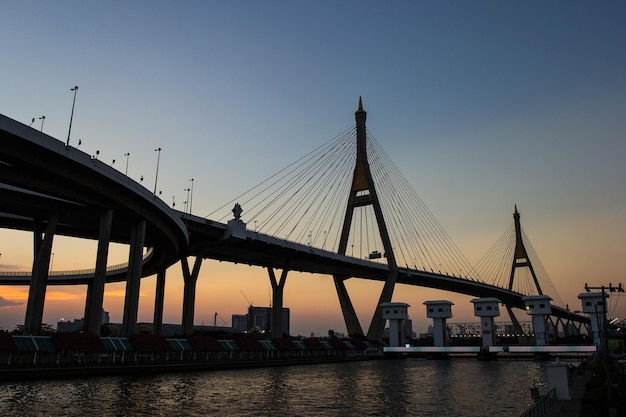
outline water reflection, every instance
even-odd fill
[[[528,390],[534,383],[543,384],[545,379],[542,363],[530,361],[478,361],[474,359],[456,359],[444,361],[405,359],[226,371],[164,374],[153,376],[119,376],[0,384],[0,415],[23,416],[53,415],[58,416],[204,416],[217,415],[240,416],[455,416],[517,416],[533,403]]]

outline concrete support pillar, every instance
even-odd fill
[[[606,299],[609,296],[606,292],[603,296],[603,292],[588,292],[579,294],[578,298],[581,300],[582,304],[583,312],[590,315],[591,331],[595,346],[598,351],[602,350],[602,346],[601,331],[603,327],[604,317],[606,309]]]
[[[102,309],[106,275],[106,271],[113,215],[113,211],[109,209],[104,211],[101,215],[100,219],[99,236],[96,258],[95,272],[93,281],[88,284],[85,311],[84,319],[86,331],[99,336],[102,322]]]
[[[281,275],[280,280],[277,282],[273,267],[267,267],[272,288],[272,302],[271,337],[274,338],[282,339],[285,329],[283,329],[283,303],[284,287],[288,271],[288,266],[286,265],[283,269]]]
[[[163,268],[158,271],[157,276],[156,286],[155,303],[154,311],[153,328],[153,334],[157,335],[161,335],[162,331],[163,317],[164,300],[165,286],[166,270],[167,269]]]
[[[390,302],[386,303],[382,303],[380,307],[383,319],[389,321],[389,347],[403,347],[406,339],[405,328],[405,324],[408,319],[408,310],[409,304],[400,302]]]
[[[446,319],[452,317],[451,306],[455,304],[446,300],[437,300],[433,301],[427,301],[423,303],[427,308],[427,317],[433,319],[434,345],[436,347],[443,347],[448,345],[447,336]]]
[[[475,316],[480,317],[481,322],[482,346],[495,346],[496,342],[496,336],[494,326],[494,317],[500,316],[499,308],[500,300],[492,297],[486,297],[473,299],[471,301],[474,305],[474,310]]]
[[[387,250],[388,261],[393,263],[390,267],[385,284],[381,293],[378,304],[369,327],[367,335],[368,340],[377,340],[382,341],[384,332],[385,322],[380,304],[391,302],[398,272],[395,266],[395,260],[392,261],[389,254],[392,250]],[[379,225],[381,228],[385,225]],[[382,213],[380,217],[382,220]]]
[[[126,337],[135,333],[137,322],[142,266],[142,259],[146,227],[146,221],[142,219],[135,224],[131,230],[129,257],[124,308],[124,312],[122,330],[122,336]]]
[[[24,326],[24,334],[29,335],[38,335],[42,323],[46,290],[51,254],[53,239],[58,222],[59,217],[59,213],[52,213],[46,226],[45,233],[42,240],[40,230],[36,225],[35,229],[34,244],[35,251],[34,256],[33,267],[27,304]]]
[[[546,316],[551,315],[551,306],[550,302],[552,298],[546,295],[539,295],[535,296],[529,296],[521,297],[525,304],[526,313],[532,316],[533,328],[535,335],[535,345],[540,346],[548,345],[548,341],[546,329]]]
[[[554,362],[552,362],[545,365],[548,387],[549,390],[556,387],[556,395],[558,400],[567,400],[571,399],[568,380],[568,367],[567,363],[562,363],[558,359]]]
[[[344,277],[334,276],[334,281],[336,289],[347,330],[349,336],[363,336],[364,334],[346,288],[344,282]]]
[[[182,321],[183,333],[185,335],[191,335],[193,332],[195,305],[195,297],[197,280],[202,262],[202,256],[196,256],[193,269],[190,273],[188,260],[185,256],[181,260],[184,282]]]

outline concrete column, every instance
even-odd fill
[[[182,319],[183,335],[191,335],[193,332],[195,305],[195,297],[197,280],[202,262],[202,256],[196,256],[194,264],[193,270],[190,274],[188,261],[186,257],[181,258],[181,264],[183,273],[184,283],[183,304]]]
[[[135,224],[131,230],[129,257],[126,287],[122,332],[122,336],[125,337],[135,334],[138,312],[143,251],[146,227],[146,221],[142,219]]]
[[[604,296],[602,292],[587,292],[579,294],[578,298],[581,300],[582,304],[583,312],[590,315],[591,331],[595,346],[598,351],[602,350],[601,329],[603,328],[604,316],[606,309],[606,299],[609,295],[605,292]]]
[[[282,339],[284,331],[282,318],[284,286],[288,272],[288,268],[286,265],[282,271],[280,281],[277,282],[273,267],[267,267],[272,288],[272,300],[273,298],[272,310],[271,337],[274,338]]]
[[[539,295],[535,296],[529,296],[521,297],[525,304],[526,313],[532,316],[533,326],[535,337],[535,345],[540,346],[548,345],[546,330],[546,316],[551,315],[551,306],[550,302],[552,298],[546,295]]]
[[[99,236],[96,260],[95,272],[93,281],[88,285],[85,312],[85,325],[87,332],[100,336],[100,332],[102,317],[102,309],[109,247],[112,223],[113,211],[109,209],[104,211],[101,215],[100,220]]]
[[[406,339],[405,328],[405,324],[408,319],[408,310],[409,304],[400,302],[389,302],[380,304],[383,319],[389,321],[389,347],[403,347]]]
[[[166,270],[167,269],[163,268],[158,271],[157,276],[156,286],[155,303],[154,311],[153,328],[153,334],[157,335],[161,335],[162,330],[163,318],[164,298],[165,286]]]
[[[500,316],[499,308],[500,300],[492,297],[486,297],[473,299],[471,301],[474,305],[474,310],[475,316],[480,317],[481,321],[482,346],[494,346],[496,343],[496,338],[494,326],[494,317]]]
[[[436,300],[434,301],[427,301],[423,303],[427,308],[427,317],[433,319],[434,335],[434,347],[442,347],[447,346],[447,338],[446,319],[452,317],[451,306],[455,304],[446,300]]]
[[[551,362],[545,365],[548,387],[548,389],[556,388],[556,395],[558,400],[567,400],[571,399],[568,380],[568,367],[567,363],[562,363],[558,359],[554,362]]]
[[[59,217],[59,213],[52,213],[46,226],[44,238],[42,240],[39,228],[35,227],[35,239],[34,246],[35,250],[32,274],[31,278],[24,325],[24,334],[29,335],[38,335],[42,323],[47,282],[53,239],[58,222]]]

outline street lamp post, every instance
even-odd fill
[[[66,143],[66,147],[69,146],[71,131],[72,123],[73,119],[73,115],[75,106],[76,95],[78,88],[78,86],[76,86],[71,89],[74,93],[73,102],[71,114],[70,122],[69,126],[67,142]]]
[[[157,186],[158,174],[159,165],[160,157],[160,153],[162,149],[160,147],[154,150],[157,152],[158,152],[156,170],[155,181],[153,195],[156,195]]]
[[[40,131],[43,132],[43,127],[45,119],[45,115],[42,116],[38,118],[43,121],[41,123],[41,127]]]
[[[185,208],[184,212],[187,213],[187,208],[189,208],[189,212],[191,211],[190,208],[190,204],[188,204],[190,201],[190,193],[191,189],[190,188],[186,188],[183,190],[187,192],[187,199],[185,202]]]
[[[190,178],[191,184],[190,192],[189,203],[189,214],[191,214],[192,208],[193,190],[194,178],[192,178],[191,180]]]
[[[129,153],[125,153],[124,155],[126,158],[126,163],[125,174],[127,177],[128,169],[129,157],[130,153],[128,152]]]

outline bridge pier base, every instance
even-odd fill
[[[123,322],[122,329],[122,336],[126,337],[134,334],[136,329],[138,312],[142,263],[142,255],[144,244],[146,225],[146,220],[140,220],[131,228],[129,257],[126,288]]]
[[[368,331],[367,338],[370,340],[375,340],[382,341],[384,333],[385,321],[383,318],[383,314],[381,306],[382,304],[391,302],[397,277],[397,268],[390,266],[390,269],[378,303]]]
[[[283,304],[284,286],[286,282],[286,278],[289,271],[287,266],[284,267],[281,274],[280,280],[277,282],[273,267],[269,266],[267,268],[272,288],[272,301],[271,337],[281,339],[284,337],[283,318]]]
[[[194,262],[193,270],[190,273],[188,260],[185,256],[181,260],[184,282],[182,321],[183,333],[185,335],[191,335],[193,332],[195,305],[195,297],[197,280],[202,262],[202,256],[197,256]]]
[[[39,226],[35,223],[34,248],[34,256],[33,267],[24,325],[24,335],[35,335],[39,334],[42,323],[46,289],[50,263],[53,238],[57,227],[59,217],[59,213],[53,213],[48,220],[43,238]]]
[[[347,330],[349,336],[363,336],[364,334],[346,288],[344,282],[344,278],[339,276],[334,276],[334,281],[336,289]]]
[[[102,309],[109,247],[112,223],[113,211],[109,209],[104,211],[101,215],[100,220],[99,235],[94,278],[92,282],[88,283],[84,318],[85,326],[86,331],[99,336],[102,323]]]

